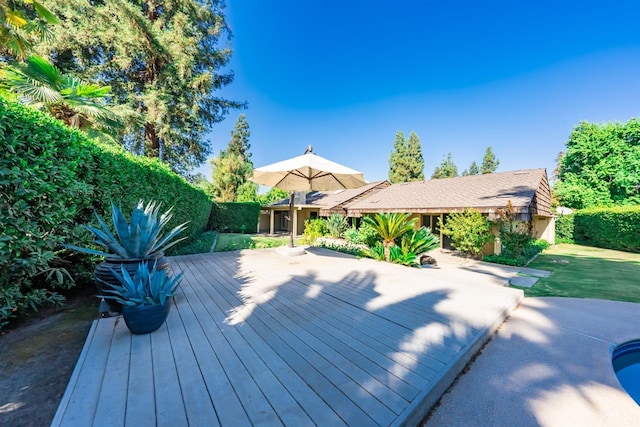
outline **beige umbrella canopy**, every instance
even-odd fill
[[[358,188],[366,184],[362,173],[324,158],[313,153],[310,145],[303,155],[254,169],[251,181],[260,184],[290,191],[290,220],[293,220],[293,200],[295,191],[302,191],[306,192],[314,190],[321,191],[328,191],[344,189]],[[291,230],[290,247],[293,247],[293,226]]]

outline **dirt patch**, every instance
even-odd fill
[[[30,318],[21,322],[9,329],[0,332],[0,346],[2,353],[0,360],[0,426],[45,426],[51,423],[79,355],[92,322],[98,316],[98,299],[94,296],[95,291],[88,289],[69,299],[61,309],[43,309]]]

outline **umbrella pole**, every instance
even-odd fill
[[[294,230],[294,191],[290,192],[289,214],[290,239],[289,246],[289,247],[293,248],[294,246],[294,234],[293,236]]]

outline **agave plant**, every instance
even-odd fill
[[[65,245],[65,247],[89,254],[121,259],[146,258],[165,251],[177,243],[187,238],[186,237],[176,240],[172,240],[186,228],[186,223],[176,226],[168,234],[160,235],[161,230],[172,218],[172,207],[159,216],[161,204],[151,200],[146,206],[141,199],[131,213],[131,220],[129,224],[121,209],[112,202],[112,218],[115,234],[111,232],[104,220],[96,213],[95,215],[101,228],[85,225],[84,227],[94,235],[97,243],[107,248],[109,252],[70,245]]]
[[[158,270],[156,264],[150,270],[148,262],[143,262],[138,265],[136,273],[132,277],[121,264],[120,273],[112,269],[112,272],[119,281],[121,285],[116,285],[104,282],[109,289],[103,291],[109,295],[101,295],[102,298],[114,300],[125,306],[139,306],[159,304],[163,305],[170,298],[174,296],[175,292],[181,281],[182,273],[174,277],[169,276],[165,270]]]

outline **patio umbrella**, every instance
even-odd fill
[[[251,181],[260,184],[290,191],[289,219],[293,222],[294,192],[299,191],[307,192],[312,190],[323,191],[357,188],[366,184],[362,173],[314,154],[310,145],[303,155],[254,169]],[[293,247],[293,224],[290,225],[291,230],[290,247]]]

